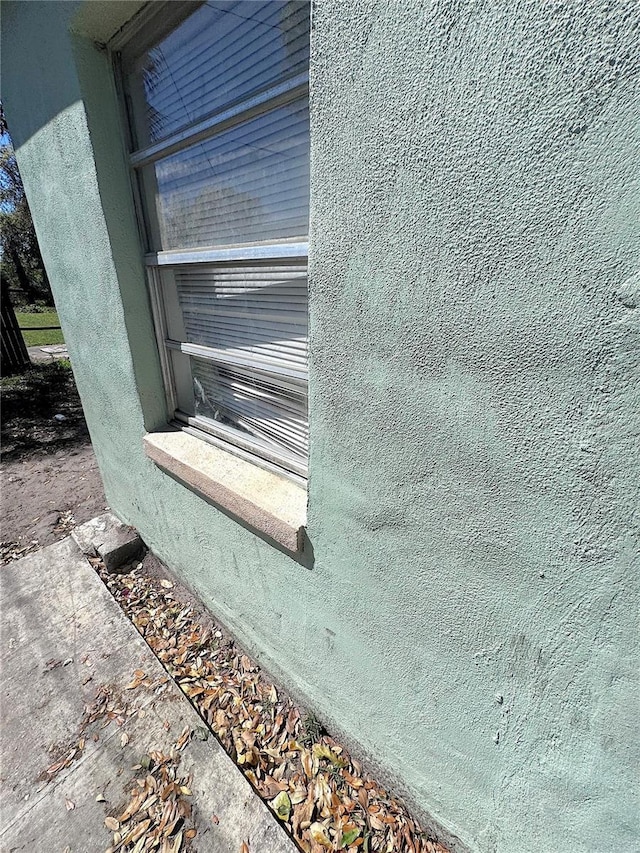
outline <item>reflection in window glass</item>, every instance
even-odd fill
[[[141,57],[130,80],[131,88],[143,92],[145,106],[143,114],[137,116],[138,148],[154,142],[226,106],[285,79],[307,71],[309,60],[309,4],[298,0],[234,0],[230,2],[206,3],[163,40]]]
[[[156,248],[171,249],[210,246],[298,237],[308,232],[309,189],[308,124],[308,106],[305,99],[271,111],[164,159],[146,169],[145,180],[155,180],[162,246]]]

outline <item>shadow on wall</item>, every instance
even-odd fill
[[[97,3],[63,0],[53,3],[36,0],[26,3],[14,0],[3,3],[2,50],[3,105],[7,114],[16,148],[24,144],[40,130],[69,108],[83,100],[73,61],[69,61],[74,49],[74,39],[92,41],[98,50],[145,4],[136,0],[114,3]],[[18,91],[13,91],[13,82],[22,89],[22,83],[8,71],[13,68],[21,68],[40,82],[33,90],[42,92],[42,96],[32,109],[25,110]],[[40,33],[42,39],[50,49],[32,51],[27,65],[23,56],[34,33]],[[59,142],[64,148],[64,138]]]

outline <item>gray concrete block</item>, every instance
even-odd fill
[[[144,543],[135,529],[124,524],[111,513],[105,513],[78,527],[71,533],[74,539],[84,554],[96,554],[100,556],[109,572],[115,572],[124,564],[133,559],[144,549]]]

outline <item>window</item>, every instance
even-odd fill
[[[309,3],[298,0],[205,2],[151,4],[152,15],[132,22],[127,42],[116,57],[130,131],[130,159],[146,250],[146,262],[171,421],[204,439],[299,480],[306,479],[308,436],[307,401],[307,266],[309,202],[309,124],[308,115]]]

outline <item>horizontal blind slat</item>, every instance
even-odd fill
[[[265,335],[252,335],[250,341],[245,329],[235,329],[217,328],[214,334],[210,333],[208,329],[198,330],[191,334],[192,343],[199,343],[205,347],[216,343],[218,349],[228,349],[245,350],[249,352],[272,351],[275,356],[290,360],[297,360],[304,363],[307,355],[307,346],[305,340],[289,341],[270,338]]]

